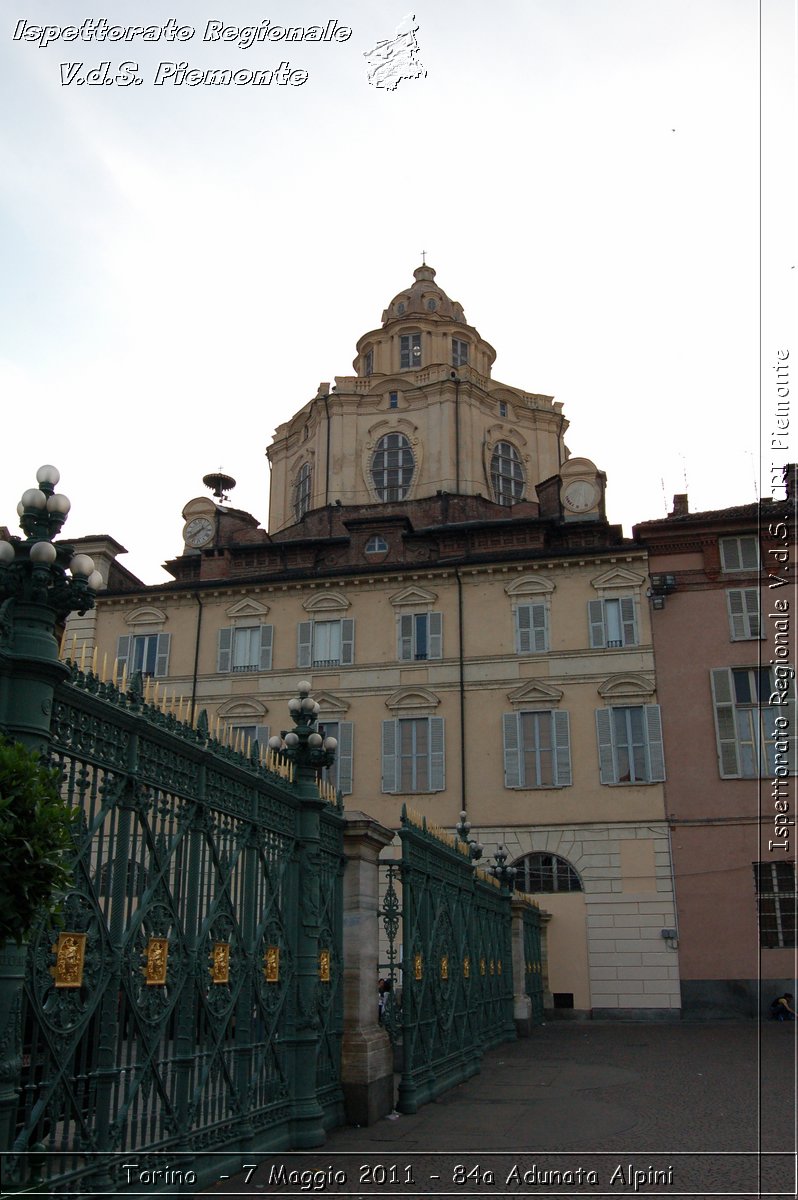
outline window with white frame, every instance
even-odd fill
[[[795,864],[789,861],[753,862],[757,904],[760,947],[767,948],[796,947],[796,905]]]
[[[664,780],[665,776],[660,706],[655,704],[606,707],[596,711],[597,735],[601,784],[611,785],[652,783]]]
[[[319,717],[319,732],[325,737],[334,737],[338,742],[333,765],[323,769],[322,776],[344,795],[351,794],[353,787],[353,723],[349,721],[334,721]]]
[[[167,633],[123,635],[117,639],[117,670],[119,678],[126,667],[128,679],[139,672],[145,677],[165,677],[168,673],[168,665],[171,634]]]
[[[789,692],[776,689],[776,677],[769,667],[714,668],[710,673],[714,709],[719,771],[722,778],[749,778],[791,775],[796,774],[796,744],[794,683],[789,681]],[[768,703],[775,696],[779,698],[779,704]]]
[[[509,712],[503,715],[503,730],[505,787],[525,789],[534,788],[556,788],[570,786],[572,781],[569,724],[568,712],[559,710]]]
[[[452,340],[452,366],[459,367],[468,364],[468,353],[469,347],[467,341],[453,337]]]
[[[400,336],[400,367],[401,369],[421,366],[422,357],[421,348],[421,333],[412,333]]]
[[[310,507],[312,470],[310,463],[306,462],[301,467],[296,478],[294,488],[294,513],[295,519],[298,523]]]
[[[354,619],[346,619],[302,621],[298,624],[297,668],[316,668],[320,669],[352,664],[354,660]]]
[[[575,892],[584,890],[578,874],[568,861],[559,855],[540,852],[533,852],[512,864],[516,868],[515,885],[516,890],[530,894],[539,893]]]
[[[374,535],[366,542],[365,551],[366,554],[374,554],[386,552],[389,548],[387,540],[380,535]]]
[[[516,653],[522,654],[543,652],[549,650],[548,605],[545,601],[534,602],[518,604],[515,608],[515,623]]]
[[[635,600],[633,596],[622,596],[617,598],[597,599],[588,601],[588,614],[590,629],[590,644],[592,648],[616,648],[639,644]]]
[[[721,563],[721,568],[723,572],[757,571],[759,567],[759,544],[756,535],[719,538],[719,543]]]
[[[761,626],[760,619],[760,598],[758,588],[746,588],[744,589],[728,589],[726,594],[731,640],[735,641],[744,640],[759,639]]]
[[[409,440],[402,433],[393,433],[382,436],[377,443],[372,457],[371,468],[372,479],[376,493],[380,500],[387,502],[405,499],[410,489],[415,467],[415,460]]]
[[[400,661],[421,661],[429,659],[440,659],[442,655],[442,614],[438,612],[425,612],[423,613],[402,613],[397,616],[398,657]]]
[[[445,790],[444,718],[435,717],[409,717],[382,721],[382,792],[387,793],[425,793]]]
[[[511,443],[500,441],[494,447],[491,460],[491,483],[495,501],[500,504],[511,505],[523,498],[525,490],[525,478],[520,453]]]
[[[223,673],[231,672],[236,673],[272,670],[273,625],[244,626],[224,627],[218,631],[217,652],[217,671]]]

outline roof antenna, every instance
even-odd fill
[[[229,496],[226,494],[236,486],[236,480],[222,472],[220,467],[218,472],[208,474],[203,477],[203,482],[205,486],[212,490],[214,496],[223,503],[229,502]]]

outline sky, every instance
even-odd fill
[[[0,30],[0,522],[18,534],[16,504],[43,462],[56,464],[73,507],[62,536],[109,533],[128,549],[119,561],[151,585],[169,579],[160,564],[182,552],[183,505],[205,491],[201,476],[221,468],[238,481],[229,501],[268,524],[267,448],[275,429],[316,394],[319,382],[351,374],[356,345],[426,255],[440,284],[497,352],[492,378],[563,402],[571,454],[591,458],[607,475],[607,517],[624,526],[666,516],[674,493],[688,492],[693,512],[771,496],[771,467],[797,460],[798,442],[782,425],[776,451],[770,447],[778,401],[775,366],[798,356],[798,188],[796,184],[796,4],[789,0],[649,0],[503,0],[501,5],[449,0],[258,3],[247,0],[117,0],[101,9],[75,0],[5,0]],[[389,90],[369,84],[367,53],[413,11],[423,75]],[[31,27],[81,25],[88,17],[119,25],[190,25],[195,35],[185,42],[28,41]],[[308,76],[301,84],[231,87],[154,84],[160,64],[186,62],[189,68],[275,69],[284,61]],[[205,41],[206,26],[325,25],[332,19],[353,31],[348,40],[292,43]],[[137,64],[141,84],[78,85],[74,78],[103,62]]]

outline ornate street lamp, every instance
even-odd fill
[[[503,845],[499,845],[494,855],[494,865],[488,868],[489,872],[498,880],[502,887],[512,890],[516,873],[516,868],[505,865],[508,855],[507,848]]]
[[[455,826],[456,837],[467,844],[469,855],[472,861],[475,862],[481,858],[484,851],[483,845],[474,837],[469,837],[471,825],[467,818],[467,814],[464,809],[460,814],[459,822]]]
[[[53,687],[69,673],[60,661],[54,628],[72,611],[83,613],[94,606],[95,596],[103,581],[90,556],[75,553],[72,545],[55,541],[71,508],[68,498],[54,490],[61,476],[53,465],[44,465],[37,472],[37,487],[25,490],[16,509],[25,538],[13,537],[0,543],[0,673],[8,679],[10,687],[0,690],[0,726],[22,741],[44,750],[48,743]]]
[[[321,706],[310,696],[311,684],[303,679],[298,686],[299,695],[288,701],[289,712],[294,722],[294,729],[270,738],[268,744],[271,749],[279,752],[296,764],[298,780],[316,780],[318,771],[333,764],[338,741],[333,737],[323,737],[319,730],[318,719]]]

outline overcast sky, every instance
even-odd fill
[[[220,467],[239,481],[230,502],[268,522],[267,449],[275,427],[316,394],[318,382],[351,373],[355,346],[426,255],[441,285],[497,351],[494,379],[563,401],[571,454],[592,458],[608,475],[607,514],[629,533],[634,522],[664,516],[674,492],[688,491],[692,510],[744,503],[770,493],[769,464],[795,460],[798,448],[770,457],[777,349],[797,350],[795,4],[786,1],[718,0],[433,0],[255,3],[250,0],[132,0],[99,8],[69,0],[6,0],[0,32],[0,393],[3,415],[0,520],[17,533],[16,503],[43,461],[56,464],[73,507],[64,534],[110,533],[130,551],[121,561],[150,584],[167,578],[159,564],[182,551],[182,507],[204,490],[201,476]],[[46,48],[13,37],[18,23],[78,25],[89,16],[122,25],[179,22],[197,30],[188,42],[55,42]],[[284,60],[309,75],[302,86],[232,87],[152,85],[158,63],[185,61],[190,67],[275,68]],[[415,11],[424,76],[387,91],[369,85],[365,54],[410,12]],[[231,26],[345,23],[354,33],[342,43],[203,42],[206,23],[221,17]],[[61,63],[138,62],[141,86],[63,86]]]

